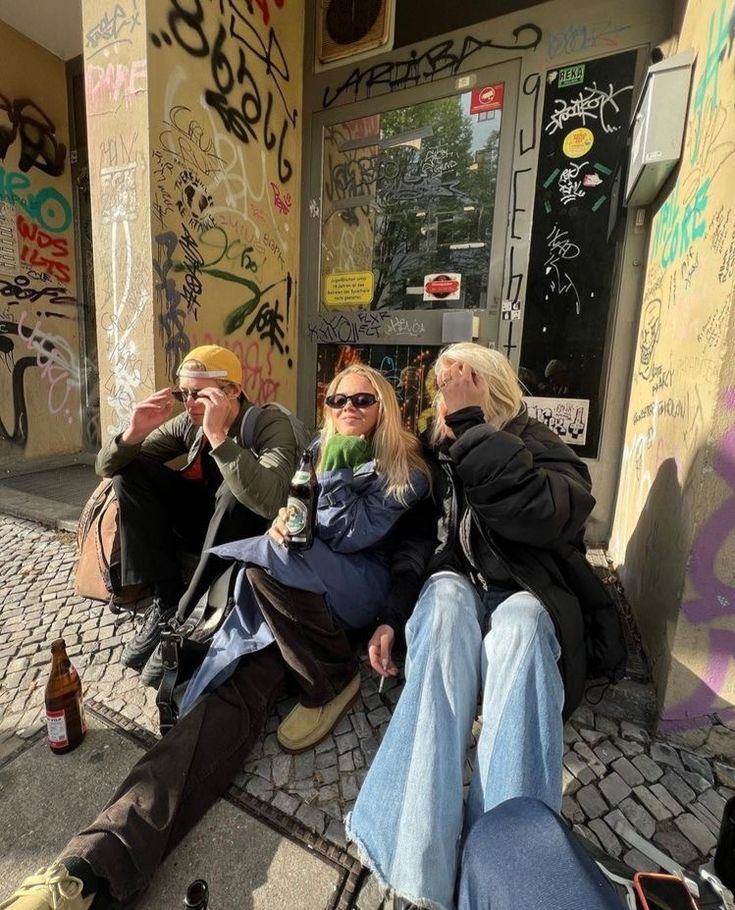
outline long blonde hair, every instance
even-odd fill
[[[421,452],[421,444],[414,435],[402,427],[398,402],[393,388],[380,372],[365,364],[354,363],[339,372],[330,383],[326,392],[327,397],[335,393],[344,377],[350,374],[357,374],[365,377],[373,388],[378,399],[379,417],[373,436],[373,451],[378,473],[385,478],[388,493],[405,505],[411,487],[410,472],[414,470],[423,473],[431,484],[431,474]],[[323,412],[318,471],[328,441],[336,434],[332,410],[325,404]]]
[[[434,365],[435,371],[437,375],[451,363],[463,363],[468,365],[483,382],[485,387],[485,396],[480,404],[487,423],[495,429],[500,429],[521,412],[523,405],[522,397],[523,393],[517,376],[507,358],[500,352],[472,342],[461,342],[450,345],[441,351]],[[447,434],[446,424],[437,407],[437,414],[431,434],[431,440],[434,445],[442,441]],[[435,407],[441,402],[442,393],[440,389],[435,399]]]

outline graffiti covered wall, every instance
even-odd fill
[[[66,89],[64,63],[0,21],[0,42],[5,50],[0,61],[0,467],[10,469],[36,457],[79,451],[81,447],[80,391],[82,376],[80,362]]]
[[[314,344],[414,344],[414,332],[440,340],[440,308],[481,311],[480,337],[494,342],[520,368],[537,412],[588,458],[599,504],[587,525],[590,540],[608,539],[617,473],[615,462],[627,386],[631,342],[607,370],[607,347],[616,348],[634,316],[631,294],[616,302],[615,245],[607,242],[609,217],[615,194],[615,167],[626,140],[630,109],[649,48],[671,36],[671,0],[566,3],[560,0],[490,18],[469,27],[320,73],[307,82],[307,103],[324,124],[321,186],[309,189],[309,227],[322,220],[321,251],[315,243],[308,264],[318,263],[322,280],[319,311],[310,287],[302,360],[317,360]],[[423,296],[432,274],[461,282],[452,298]],[[413,319],[391,318],[407,310],[424,310]]]
[[[243,362],[245,391],[256,403],[277,399],[288,406],[295,407],[296,287],[299,218],[301,105],[304,17],[303,4],[290,0],[259,0],[253,3],[167,0],[150,6],[147,20],[151,147],[152,240],[157,344],[163,345],[164,380],[171,382],[184,350],[203,343],[218,343],[234,351]]]
[[[688,3],[678,50],[693,48],[697,51],[681,167],[662,205],[653,217],[648,262],[611,551],[637,619],[654,670],[664,722],[688,722],[735,703],[735,536],[731,533],[735,526],[735,442],[732,435],[735,374],[726,356],[733,342],[733,300],[735,285],[735,222],[731,190],[735,176],[735,6],[731,0]]]
[[[123,431],[135,402],[152,393],[157,386],[152,279],[150,258],[148,100],[143,0],[88,0],[83,7],[85,83],[92,218],[94,233],[94,260],[100,388],[100,429],[103,439]]]

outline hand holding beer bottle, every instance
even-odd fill
[[[318,484],[311,451],[307,449],[303,454],[300,462],[291,482],[286,508],[285,521],[287,534],[283,538],[282,542],[288,549],[301,551],[309,549],[312,545],[316,522]]]

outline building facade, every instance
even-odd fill
[[[88,0],[80,13],[78,53],[65,57],[35,41],[19,10],[0,29],[6,51],[0,68],[0,468],[20,472],[50,456],[73,455],[122,430],[136,401],[174,380],[183,353],[209,341],[231,348],[242,360],[247,394],[256,401],[280,400],[314,424],[324,388],[335,371],[357,357],[381,368],[397,389],[406,425],[420,431],[431,417],[434,355],[447,340],[474,339],[506,351],[526,385],[529,410],[561,434],[589,462],[598,502],[589,527],[590,541],[607,544],[651,660],[662,726],[679,729],[728,718],[735,704],[735,588],[732,421],[735,404],[732,357],[735,220],[729,190],[735,175],[735,7],[730,0],[498,3],[491,19],[482,0],[453,9],[407,0],[367,3],[356,18],[349,3],[281,0]],[[683,139],[675,168],[653,193],[625,206],[631,163],[654,134],[661,106],[682,110]],[[686,78],[669,99],[645,93],[658,67],[679,59]]]

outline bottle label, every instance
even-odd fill
[[[287,507],[286,526],[291,537],[303,536],[306,530],[308,517],[308,509],[307,504],[300,500],[290,496],[287,501]]]
[[[293,476],[292,480],[292,484],[298,486],[304,485],[308,485],[310,480],[310,472],[306,471],[297,470]]]
[[[65,714],[64,710],[52,711],[47,710],[46,717],[48,736],[51,745],[60,748],[65,747],[69,745],[67,731]]]

